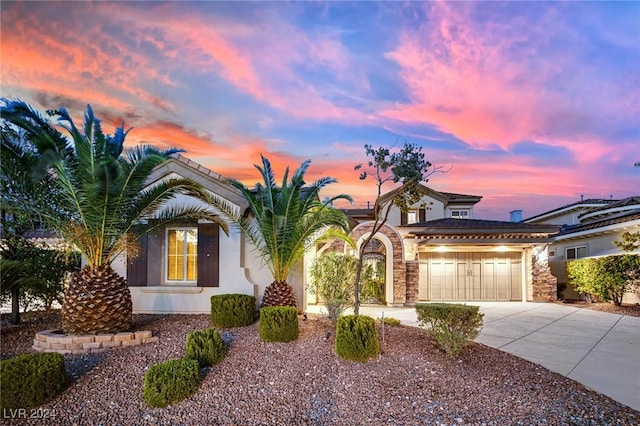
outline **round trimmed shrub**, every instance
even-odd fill
[[[68,386],[69,381],[64,362],[64,357],[58,353],[29,353],[5,360],[0,361],[0,409],[31,409],[36,408],[60,394]]]
[[[256,300],[253,296],[242,294],[225,294],[221,295],[215,295],[211,297],[211,322],[214,327],[222,327],[224,328],[246,326],[250,325],[255,321],[256,305]]]
[[[266,342],[288,342],[297,339],[299,332],[299,328],[297,308],[292,306],[276,306],[272,307],[265,307],[260,310],[259,335],[262,340]]]
[[[379,354],[378,334],[375,326],[375,322],[373,318],[366,316],[347,315],[339,318],[336,327],[336,339],[335,343],[336,353],[341,357],[348,360],[363,362],[370,358]]]
[[[173,359],[154,365],[145,373],[143,395],[147,403],[152,407],[166,407],[167,405],[181,401],[195,392],[199,387],[201,381],[200,370],[198,361],[191,359]]]
[[[196,360],[201,368],[209,367],[222,361],[227,351],[227,347],[218,330],[211,328],[193,331],[187,335],[185,353],[184,358]]]

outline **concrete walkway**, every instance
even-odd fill
[[[640,318],[600,312],[587,309],[550,303],[491,302],[469,302],[479,306],[484,316],[483,329],[476,341],[541,365],[550,370],[559,373],[640,412]],[[399,319],[404,325],[417,326],[416,311],[412,308],[370,307],[361,307],[361,314],[379,318],[384,310],[385,316]],[[326,312],[322,306],[309,306],[307,312]]]

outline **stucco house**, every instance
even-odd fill
[[[153,230],[142,239],[140,254],[133,259],[120,258],[113,266],[126,279],[130,288],[134,313],[201,313],[210,312],[210,297],[217,294],[238,293],[253,295],[259,299],[272,280],[268,270],[262,266],[261,260],[238,230],[231,225],[228,236],[214,223],[185,222],[181,224]],[[164,179],[179,176],[191,179],[200,184],[214,196],[224,200],[243,212],[248,206],[239,192],[228,183],[228,179],[179,154],[172,158],[164,165],[156,169],[151,175],[149,185]],[[301,272],[295,272],[290,281],[298,291],[297,297],[302,300],[302,290]],[[180,196],[169,203],[167,208],[175,204],[187,205],[201,202],[187,196]],[[153,217],[149,217],[147,225],[153,226]]]
[[[549,262],[553,275],[557,277],[560,284],[565,284],[567,280],[565,262],[572,259],[622,254],[622,250],[615,246],[613,242],[619,239],[622,232],[640,232],[640,196],[633,196],[621,200],[591,199],[582,200],[527,218],[522,222],[530,224],[550,224],[562,226],[560,230],[553,238],[549,246]],[[563,292],[564,299],[578,299],[582,297],[569,285]],[[625,294],[624,303],[634,303],[640,301],[635,293]],[[640,250],[634,251],[640,254]]]
[[[439,192],[430,188],[424,188],[426,195],[404,215],[396,207],[389,213],[389,221],[374,238],[375,242],[365,257],[371,256],[375,262],[384,262],[385,303],[395,306],[410,306],[419,301],[550,301],[556,299],[556,279],[550,273],[547,261],[547,244],[560,227],[553,225],[539,225],[474,219],[473,207],[481,200],[481,196]],[[344,212],[356,223],[351,233],[359,248],[372,229],[373,209],[348,209]],[[314,302],[314,295],[308,295],[309,304]],[[338,249],[347,250],[342,244]]]
[[[425,187],[425,196],[404,215],[396,208],[389,213],[390,220],[375,238],[367,255],[370,261],[376,263],[384,296],[380,302],[395,306],[410,306],[419,301],[467,301],[482,300],[505,301],[550,301],[556,298],[556,279],[550,272],[547,260],[547,249],[551,235],[557,233],[561,226],[550,224],[534,224],[480,220],[474,219],[474,206],[482,200],[480,196],[441,192]],[[228,236],[214,223],[185,223],[151,231],[142,241],[140,254],[134,259],[120,258],[113,267],[127,279],[131,290],[134,313],[184,313],[209,311],[211,294],[240,293],[254,295],[259,300],[272,279],[267,269],[241,232],[232,226]],[[228,183],[228,179],[180,155],[153,172],[149,184],[176,176],[189,178],[201,184],[214,196],[225,200],[243,212],[248,206],[239,192]],[[327,249],[328,245],[319,245],[306,253],[304,259],[288,280],[295,290],[301,310],[317,302],[316,295],[306,291],[310,267],[315,257]],[[372,227],[372,209],[354,209],[344,211],[353,220],[352,236],[360,245]],[[171,201],[177,204],[201,203],[186,195]],[[153,226],[153,217],[148,217],[147,226]],[[339,244],[331,249],[349,250]]]

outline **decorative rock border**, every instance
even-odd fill
[[[115,334],[75,335],[66,335],[60,330],[44,330],[35,334],[33,349],[39,352],[57,352],[63,354],[81,354],[102,352],[110,348],[135,346],[140,344],[157,342],[160,338],[153,336],[151,331],[122,332]]]

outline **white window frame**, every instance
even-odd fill
[[[169,279],[169,252],[168,254],[169,246],[169,231],[183,231],[185,234],[189,231],[195,231],[197,236],[198,230],[197,226],[184,226],[180,227],[169,227],[165,229],[164,246],[164,257],[163,261],[164,265],[164,282],[170,284],[184,284],[188,285],[197,284],[197,253],[196,256],[196,280],[190,280],[186,279],[187,275],[187,264],[186,260],[187,246],[186,248],[187,238],[184,238],[184,243],[185,245],[184,250],[185,256],[183,262],[183,280],[173,280]]]
[[[419,219],[419,210],[415,209],[411,209],[407,211],[407,225],[409,224],[418,223]],[[413,215],[413,219],[412,221],[412,217]]]
[[[577,246],[567,247],[565,250],[565,260],[571,260],[584,258],[588,256],[587,246],[585,245],[581,245]],[[578,250],[580,249],[584,249],[584,256],[578,256]],[[570,258],[568,254],[570,250],[574,250],[575,256]]]
[[[469,219],[470,217],[470,210],[466,209],[456,209],[450,211],[451,218],[462,219]]]

